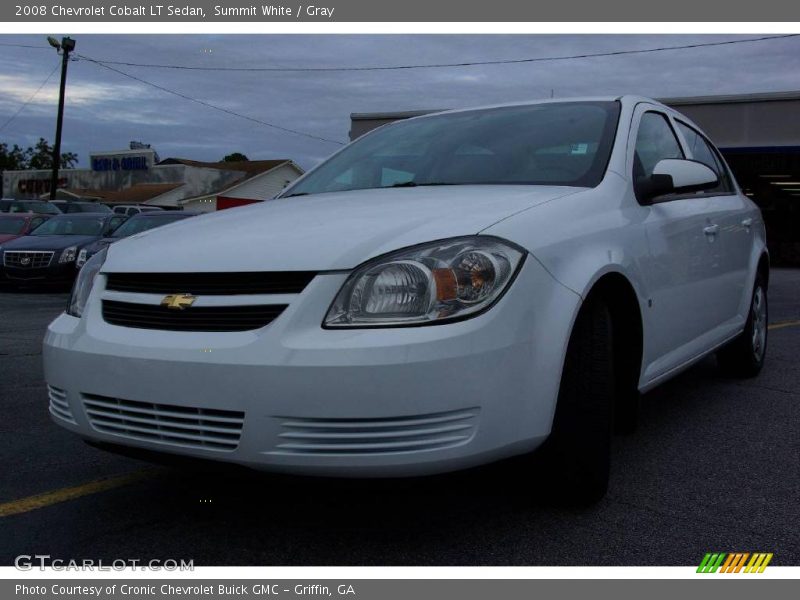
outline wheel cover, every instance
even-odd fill
[[[752,349],[754,356],[757,361],[761,360],[764,354],[766,344],[767,330],[767,303],[765,294],[762,287],[758,286],[754,293],[751,309],[752,331]]]

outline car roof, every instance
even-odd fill
[[[119,217],[121,216],[113,213],[100,212],[96,213],[84,212],[75,212],[73,213],[64,213],[57,215],[52,215],[52,218],[56,219],[63,218],[75,219],[76,218],[81,219],[85,218],[86,219],[102,217],[101,218]]]
[[[46,204],[51,202],[46,200],[36,199],[25,198],[21,199],[15,198],[1,198],[0,202],[20,202],[29,203]]]
[[[201,213],[197,212],[171,211],[164,210],[162,211],[148,211],[135,214],[130,216],[128,220],[160,219],[171,217],[184,218],[190,217]]]
[[[20,218],[31,219],[37,217],[51,217],[55,215],[45,213],[25,212],[8,213],[2,212],[0,215],[0,219],[7,218]]]
[[[452,114],[501,108],[507,108],[531,106],[549,104],[558,104],[592,102],[619,102],[625,106],[633,105],[644,102],[656,105],[670,111],[675,112],[674,110],[658,101],[648,97],[631,94],[608,96],[590,96],[536,99],[525,101],[521,101],[477,106],[446,110],[412,117],[404,120],[406,121],[429,118],[445,114]]]

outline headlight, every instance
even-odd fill
[[[84,247],[84,249],[81,249],[78,255],[76,262],[76,267],[80,268],[82,265],[86,263],[87,259],[87,251]]]
[[[72,262],[76,259],[77,247],[75,246],[65,248],[59,259],[59,263],[63,263]]]
[[[331,328],[348,327],[368,327],[437,324],[475,315],[491,306],[509,285],[523,260],[524,252],[510,243],[492,237],[472,236],[441,241],[414,247],[389,254],[368,262],[356,269],[346,281],[330,308],[322,326]]]
[[[104,249],[90,258],[79,272],[73,287],[66,313],[76,317],[81,317],[94,284],[96,278],[105,261],[108,249]]]

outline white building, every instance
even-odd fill
[[[303,170],[290,159],[260,160],[229,162],[204,162],[170,157],[157,163],[155,151],[149,148],[134,149],[90,154],[90,168],[60,170],[57,197],[67,199],[97,201],[109,204],[147,204],[165,207],[209,211],[271,199],[287,185],[302,174]],[[47,169],[3,172],[3,197],[28,198],[49,197],[51,172]]]

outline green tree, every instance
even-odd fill
[[[223,159],[223,162],[240,162],[249,160],[247,156],[239,152],[235,152],[225,156]]]
[[[53,148],[44,138],[40,138],[34,147],[23,148],[16,144],[10,147],[6,142],[0,142],[0,183],[2,183],[2,174],[6,171],[36,169],[51,169]],[[71,152],[66,152],[61,154],[60,168],[72,168],[78,163],[78,155]],[[0,191],[4,189],[0,185]]]
[[[53,165],[52,157],[53,153],[53,147],[44,138],[40,138],[34,147],[27,150],[30,154],[27,168],[34,169],[51,169]],[[60,164],[60,168],[72,168],[78,163],[78,155],[71,152],[65,152],[61,154]]]
[[[11,170],[19,170],[27,168],[28,159],[26,153],[22,148],[15,144],[10,149],[6,143],[0,143],[0,171]]]

